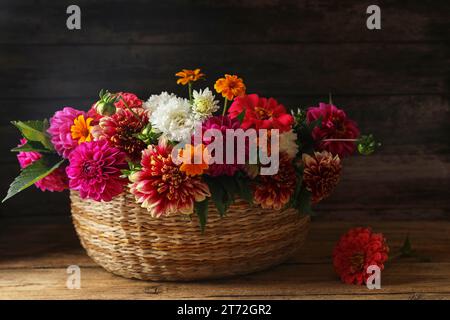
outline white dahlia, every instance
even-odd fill
[[[168,139],[174,141],[181,141],[190,139],[194,129],[196,122],[191,113],[191,107],[189,101],[186,99],[178,97],[174,95],[168,95],[167,93],[163,93],[157,99],[155,96],[151,102],[151,109],[150,121],[154,129],[160,132]],[[152,100],[152,96],[151,98],[148,100]]]
[[[171,99],[177,96],[173,93],[169,94],[168,92],[164,91],[157,95],[151,95],[149,99],[143,104],[143,106],[149,113],[150,114],[160,107],[158,106],[164,105]]]
[[[203,90],[195,91],[194,89],[193,94],[193,112],[196,119],[200,120],[204,120],[209,117],[212,116],[213,112],[217,111],[219,108],[218,102],[212,92],[208,87]]]
[[[299,149],[299,147],[296,141],[297,141],[297,135],[292,129],[290,130],[280,134],[279,137],[279,149],[280,153],[283,152],[287,154],[289,158],[289,159],[293,159],[297,154]]]

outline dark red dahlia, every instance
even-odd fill
[[[94,127],[93,134],[96,139],[107,139],[111,145],[116,147],[127,154],[130,160],[138,162],[141,157],[141,152],[147,147],[146,143],[135,136],[141,132],[148,123],[148,116],[145,110],[135,108],[132,113],[129,109],[117,109],[117,111],[114,115],[101,118],[98,126]]]
[[[353,284],[361,284],[366,283],[367,279],[371,274],[367,272],[367,268],[372,265],[377,265],[382,271],[384,268],[384,263],[387,262],[389,249],[382,234],[373,233],[370,228],[365,228],[360,227],[351,229],[345,234],[341,238],[334,249],[333,254],[333,262],[335,270],[344,283]]]
[[[313,139],[315,140],[320,150],[325,150],[330,152],[334,155],[339,155],[340,158],[350,155],[356,150],[356,143],[351,139],[358,139],[360,132],[355,122],[347,117],[344,111],[331,104],[320,103],[318,107],[312,107],[307,110],[307,122],[310,123],[321,118],[321,126],[315,127],[312,132]]]
[[[320,152],[314,152],[314,155],[303,154],[302,159],[304,167],[303,178],[303,182],[307,190],[311,192],[312,196],[312,202],[317,203],[331,194],[339,182],[342,168],[341,162],[338,155],[333,155],[329,152],[324,151]]]
[[[288,203],[295,191],[297,179],[296,178],[296,172],[292,162],[286,154],[282,153],[279,160],[279,169],[277,174],[273,175],[261,175],[260,179],[254,189],[254,202],[262,207],[262,208],[280,210]]]

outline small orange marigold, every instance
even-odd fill
[[[222,94],[222,96],[228,100],[232,100],[235,97],[244,95],[246,91],[245,85],[242,79],[235,75],[225,74],[225,78],[219,78],[215,83],[214,87],[217,92]]]
[[[92,137],[91,130],[92,128],[91,123],[93,119],[89,117],[85,119],[83,115],[79,115],[78,117],[74,119],[74,123],[71,127],[71,135],[73,139],[78,141],[78,145],[84,142],[88,142],[92,141]]]
[[[175,74],[178,78],[179,76],[181,78],[177,80],[177,84],[185,85],[191,82],[195,82],[196,81],[204,78],[206,74],[201,73],[201,70],[198,68],[193,70],[185,69]]]
[[[205,155],[205,150],[207,150],[203,144],[196,145],[195,148],[192,144],[187,144],[184,149],[180,150],[179,156],[183,163],[180,167],[180,171],[185,173],[189,176],[194,176],[203,174],[209,167],[208,162],[210,157],[207,152]],[[198,158],[202,161],[199,163],[195,163]]]

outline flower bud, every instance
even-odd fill
[[[95,108],[98,114],[102,115],[103,116],[110,116],[116,113],[116,108],[114,104],[100,100],[96,103],[96,104]]]
[[[375,140],[372,134],[368,135],[363,135],[358,141],[357,148],[359,153],[363,155],[369,155],[373,153],[376,149],[377,148],[381,146],[381,143],[375,141]]]

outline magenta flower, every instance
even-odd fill
[[[331,152],[334,155],[339,155],[340,158],[350,155],[355,151],[356,147],[355,141],[350,141],[358,138],[360,133],[356,123],[348,118],[344,111],[331,104],[320,103],[318,107],[310,107],[307,112],[307,122],[310,123],[321,118],[322,120],[322,125],[313,129],[312,134],[313,138],[317,144],[319,149]],[[349,141],[331,141],[333,140],[351,140]],[[326,139],[333,139],[330,141],[323,141]]]
[[[78,146],[78,140],[72,139],[71,128],[74,123],[74,119],[81,115],[82,115],[86,118],[86,113],[75,109],[70,107],[65,107],[63,110],[57,111],[54,115],[50,120],[50,126],[48,132],[51,136],[51,141],[56,150],[58,154],[67,159],[72,150]]]
[[[82,198],[87,198],[99,201],[111,201],[112,198],[123,192],[123,186],[127,183],[127,179],[121,177],[121,170],[127,168],[126,155],[117,148],[109,146],[106,140],[82,143],[70,153],[69,158],[70,163],[66,170],[66,172],[70,180],[69,185],[70,189],[79,191]]]
[[[225,152],[226,150],[226,129],[236,129],[240,128],[240,123],[237,118],[231,119],[227,116],[215,116],[207,119],[202,125],[202,129],[203,135],[207,129],[216,129],[221,131],[223,136],[223,164],[210,164],[207,173],[212,176],[219,176],[223,175],[232,176],[239,170],[244,166],[234,163],[236,164],[225,164],[226,156]],[[202,142],[206,147],[214,141],[210,138],[207,138],[203,137]],[[235,150],[235,159],[237,155],[238,150]]]
[[[39,188],[41,191],[60,192],[68,188],[68,179],[63,168],[59,167],[50,174],[35,183],[35,186]],[[22,169],[25,168],[41,158],[43,156],[38,152],[31,151],[29,152],[20,152],[17,154],[17,158]],[[19,146],[23,145],[28,141],[25,139],[21,139]]]

